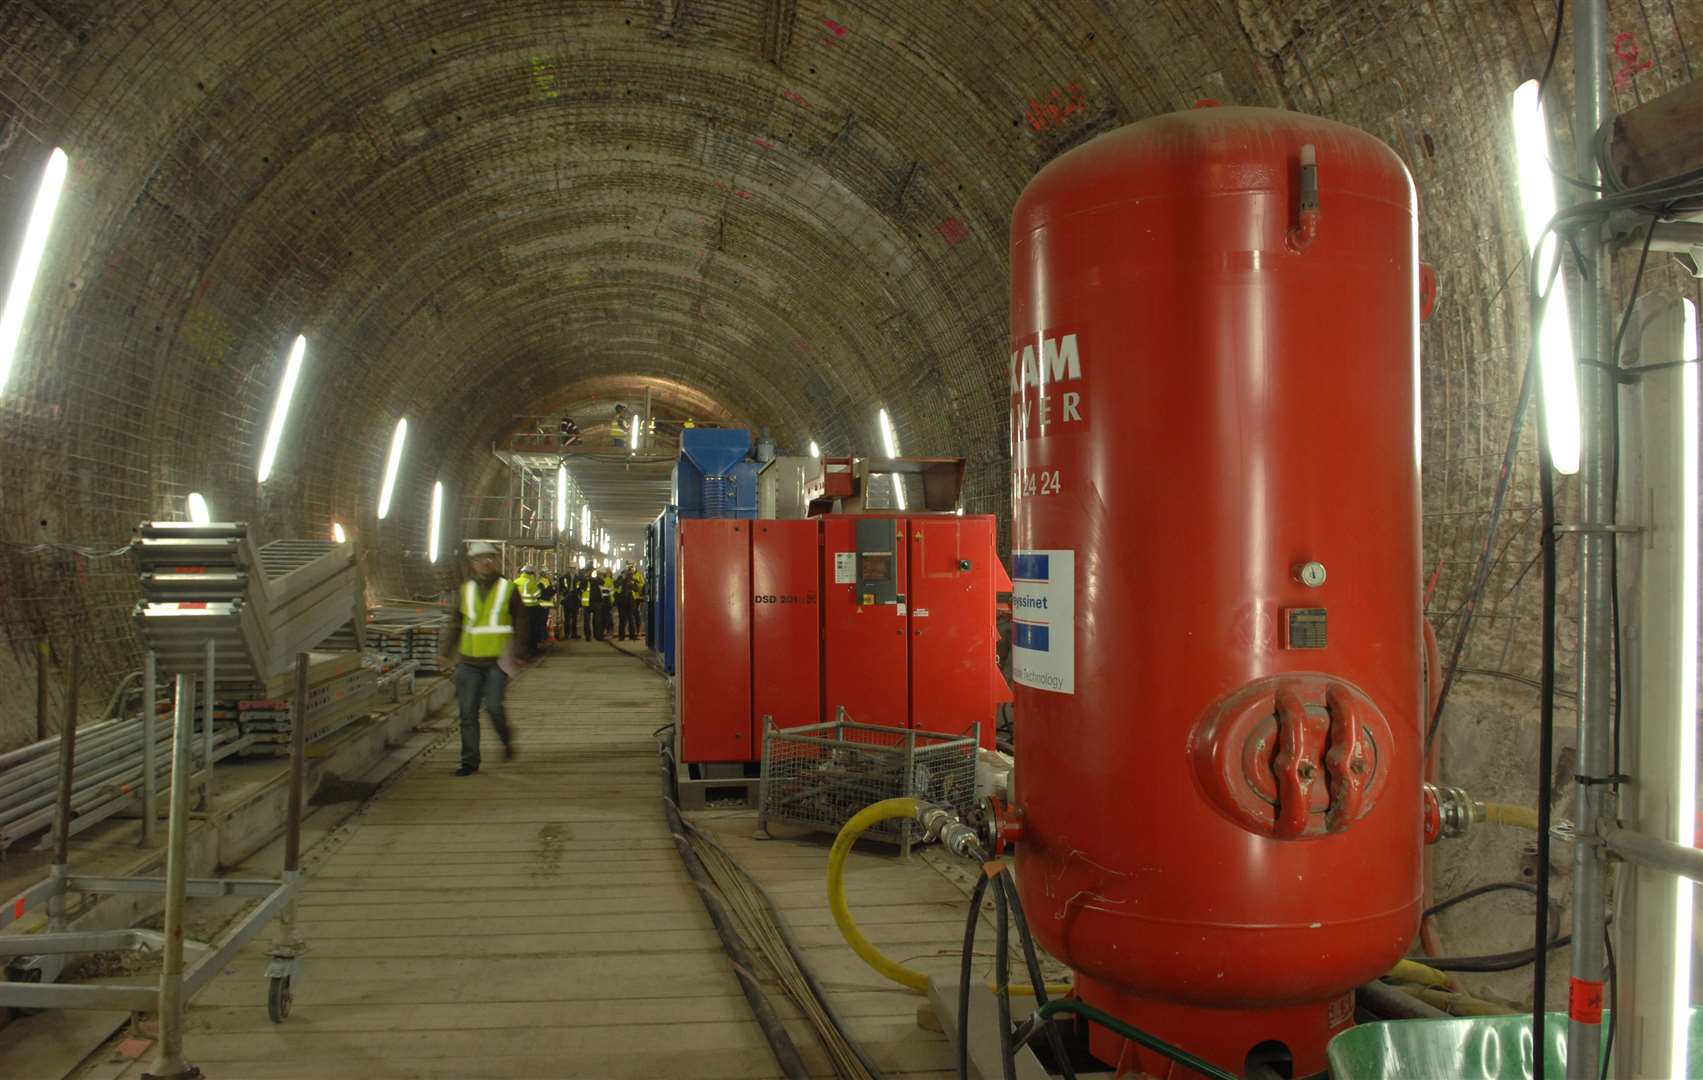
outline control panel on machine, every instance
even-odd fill
[[[898,591],[896,542],[898,523],[891,519],[861,519],[856,522],[856,592],[860,605],[896,604],[904,602]]]

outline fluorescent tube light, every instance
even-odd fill
[[[305,336],[298,334],[291,348],[270,420],[257,471],[257,482],[264,483],[271,474],[304,356],[306,344]]]
[[[407,421],[405,417],[398,420],[391,442],[378,504],[377,515],[378,519],[384,519],[388,514],[400,464],[407,431]]]
[[[0,392],[4,391],[14,359],[28,304],[39,270],[68,167],[68,157],[62,149],[55,148],[50,155],[30,215],[4,306],[0,311]]]
[[[565,531],[567,526],[567,518],[568,478],[565,466],[559,464],[557,474],[556,507],[556,529],[559,534]]]
[[[431,505],[428,544],[429,561],[435,563],[439,556],[439,540],[443,494],[443,483],[439,481],[434,483]]]
[[[1520,202],[1529,262],[1539,288],[1548,282],[1561,239],[1545,229],[1557,210],[1555,183],[1549,164],[1549,135],[1536,79],[1522,84],[1513,94],[1512,115]],[[1579,469],[1581,436],[1576,368],[1564,276],[1558,272],[1549,291],[1538,333],[1537,351],[1545,418],[1545,437],[1555,471],[1563,475],[1574,475]]]
[[[1673,813],[1676,842],[1689,847],[1695,843],[1697,727],[1697,684],[1699,556],[1698,515],[1699,485],[1698,326],[1696,305],[1689,299],[1683,299],[1682,335],[1681,378],[1683,449],[1681,496],[1675,515],[1681,529],[1682,603],[1679,679],[1678,745],[1674,757],[1679,772]],[[1672,1045],[1668,1075],[1687,1076],[1688,1032],[1691,1008],[1691,958],[1693,942],[1693,881],[1676,874],[1673,937]]]

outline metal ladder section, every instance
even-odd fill
[[[354,545],[312,540],[281,540],[256,548],[244,523],[151,522],[139,525],[133,546],[144,594],[133,613],[145,645],[156,653],[163,674],[202,673],[206,641],[216,642],[217,683],[259,686],[276,685],[285,692],[294,656],[318,648],[360,649],[364,643],[364,596]]]

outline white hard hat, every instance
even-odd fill
[[[484,542],[474,542],[468,545],[467,554],[470,558],[485,555],[498,555],[496,548],[492,544]]]

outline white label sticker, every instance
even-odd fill
[[[856,552],[841,552],[834,555],[834,583],[839,584],[856,584]]]
[[[913,615],[915,617],[927,617],[929,613],[929,610],[925,608],[919,608],[914,610]]]
[[[896,614],[900,616],[905,616],[907,609],[906,604],[901,602],[897,604],[897,609]]]
[[[1074,694],[1074,550],[1032,550],[1013,552],[1013,664],[1016,683],[1038,689]]]

